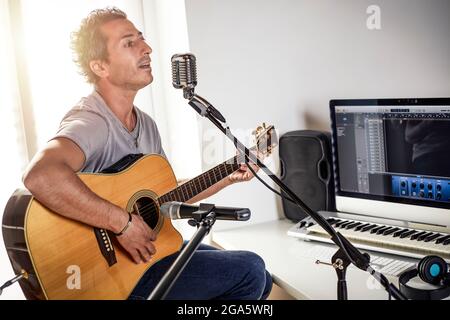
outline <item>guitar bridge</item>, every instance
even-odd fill
[[[116,263],[117,263],[116,257],[115,255],[115,251],[109,236],[106,230],[98,228],[94,228],[94,232],[101,252],[103,256],[107,262],[109,267],[110,267]]]

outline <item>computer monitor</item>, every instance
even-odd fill
[[[332,145],[336,198],[336,206],[338,211],[370,216],[450,227],[450,98],[428,98],[424,99],[400,99],[330,100],[330,107],[332,130]]]

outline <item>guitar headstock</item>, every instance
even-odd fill
[[[278,141],[276,131],[273,125],[266,125],[264,122],[262,125],[257,127],[252,133],[254,135],[255,143],[255,148],[257,152],[265,157],[269,156],[274,148],[278,145]]]

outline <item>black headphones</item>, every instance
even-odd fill
[[[444,259],[438,256],[427,256],[420,260],[417,267],[406,271],[401,274],[399,278],[399,284],[400,290],[408,299],[417,300],[438,300],[446,298],[450,295],[450,275],[447,264]],[[420,289],[409,286],[407,284],[409,280],[417,276],[418,275],[424,282],[440,286],[436,289]]]

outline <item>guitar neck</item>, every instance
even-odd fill
[[[216,166],[202,174],[190,180],[158,198],[158,201],[160,205],[166,202],[175,201],[186,202],[229,175],[240,168],[239,156],[231,158],[223,163]]]

